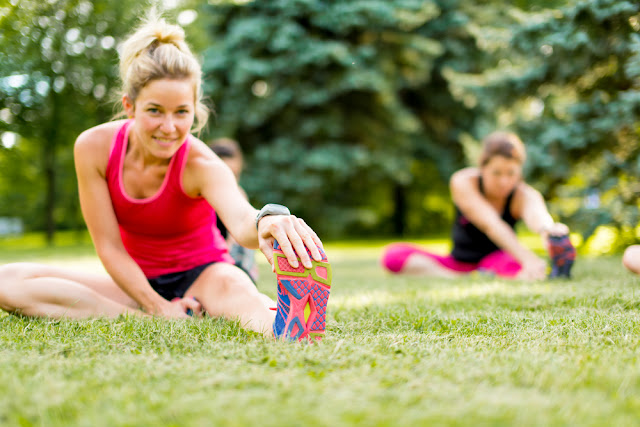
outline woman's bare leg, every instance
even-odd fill
[[[446,278],[454,278],[462,276],[464,273],[454,271],[443,266],[434,259],[417,252],[409,255],[401,271],[404,274],[423,276]]]
[[[213,316],[220,316],[231,319],[239,319],[242,327],[271,336],[276,312],[269,307],[276,307],[276,303],[268,297],[258,291],[247,274],[236,266],[226,263],[220,262],[207,267],[187,291],[184,297],[194,297],[200,302],[207,313]]]
[[[640,274],[640,245],[634,245],[627,248],[624,253],[623,258],[623,264],[627,269],[636,274]]]
[[[0,308],[10,312],[30,316],[60,318],[64,317],[76,319],[101,316],[114,317],[125,313],[144,314],[137,309],[137,304],[127,295],[108,277],[89,273],[75,272],[45,265],[29,263],[16,263],[0,266]]]
[[[429,253],[415,245],[401,242],[391,244],[384,249],[381,259],[382,266],[389,271],[396,274],[406,274],[420,276],[443,277],[451,278],[458,277],[462,274],[446,267],[435,259],[437,255]]]

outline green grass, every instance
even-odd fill
[[[327,337],[321,345],[312,346],[274,342],[240,329],[236,323],[213,319],[182,321],[132,319],[77,321],[35,320],[0,314],[0,425],[89,426],[173,425],[180,426],[240,425],[278,426],[287,425],[636,425],[640,415],[640,279],[622,270],[619,257],[579,259],[573,280],[532,283],[511,282],[483,277],[443,280],[389,276],[379,268],[378,257],[384,241],[365,244],[326,244],[335,273],[329,309]],[[90,248],[82,244],[63,251],[38,249],[30,259],[90,269],[102,268]],[[274,279],[262,262],[259,288],[274,297]],[[15,249],[0,250],[0,263],[16,259]],[[447,244],[436,241],[437,249]]]

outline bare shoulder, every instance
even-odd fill
[[[479,168],[473,167],[469,167],[459,170],[452,175],[450,179],[450,187],[452,190],[461,191],[479,188],[477,184],[480,174]]]
[[[514,218],[522,218],[525,207],[530,206],[532,202],[535,203],[542,201],[544,203],[542,196],[537,190],[522,180],[516,187],[513,193],[513,197],[511,205],[511,212]]]
[[[196,171],[203,168],[208,169],[212,168],[216,169],[221,166],[224,166],[224,162],[203,142],[199,139],[191,136],[190,141],[190,147],[186,162],[186,169]]]
[[[542,197],[538,190],[537,190],[530,185],[523,181],[516,186],[514,193],[514,200],[517,201],[525,200],[532,197]]]
[[[123,124],[125,120],[120,120],[118,121],[108,122],[91,128],[84,131],[77,137],[75,145],[84,146],[91,146],[91,148],[97,148],[102,145],[106,145],[110,146],[112,140],[115,134]]]
[[[192,195],[201,195],[206,187],[209,187],[215,183],[223,182],[224,180],[229,179],[228,174],[232,176],[231,172],[226,165],[207,145],[193,136],[190,140],[190,148],[187,157],[183,174],[183,186],[187,194]]]
[[[103,173],[106,168],[112,141],[115,135],[125,121],[123,119],[118,121],[108,122],[88,129],[81,133],[77,138],[74,145],[74,152],[76,163],[80,161],[96,165]]]

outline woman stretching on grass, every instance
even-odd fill
[[[154,17],[140,27],[121,47],[120,70],[123,86],[122,106],[129,119],[106,123],[87,130],[78,137],[74,150],[81,208],[98,255],[109,275],[100,276],[29,263],[8,264],[0,268],[0,308],[27,316],[82,318],[97,316],[115,317],[122,314],[155,315],[170,318],[188,318],[188,312],[237,319],[247,329],[292,339],[321,339],[325,329],[325,311],[330,285],[331,272],[318,237],[304,221],[289,214],[285,206],[268,205],[260,211],[253,209],[242,195],[231,171],[205,144],[189,134],[202,128],[209,113],[201,102],[201,68],[185,43],[183,30]],[[216,212],[237,241],[247,247],[260,248],[278,276],[278,304],[258,291],[247,274],[233,264],[224,241],[216,227]]]
[[[514,133],[494,132],[485,139],[478,167],[471,167],[460,170],[451,177],[450,186],[452,196],[456,209],[456,215],[453,231],[453,250],[449,256],[435,255],[415,246],[402,243],[395,243],[386,248],[382,258],[382,265],[391,272],[444,277],[455,277],[477,270],[507,278],[542,279],[546,276],[547,267],[546,263],[518,241],[514,228],[517,221],[522,219],[529,229],[540,234],[547,243],[553,263],[552,276],[569,276],[575,255],[575,251],[568,238],[569,229],[566,225],[554,222],[547,209],[541,194],[522,180],[522,170],[526,155],[524,145]]]

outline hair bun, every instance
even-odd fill
[[[171,44],[175,44],[178,48],[185,40],[185,35],[184,30],[180,27],[173,25],[169,25],[163,20],[156,22],[156,27],[154,30],[154,37],[158,43]]]

